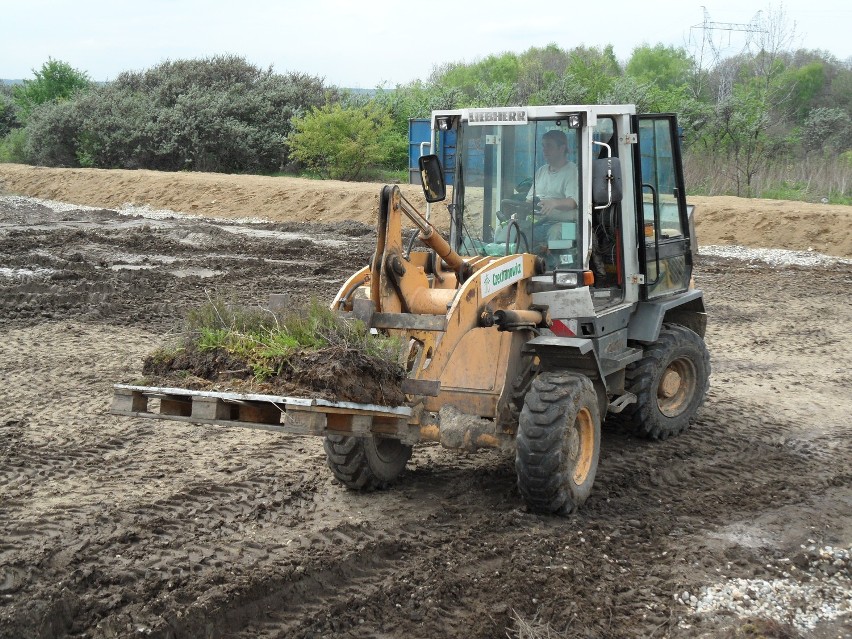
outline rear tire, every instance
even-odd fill
[[[649,439],[664,439],[682,432],[688,428],[689,422],[703,403],[709,386],[710,364],[709,354],[702,338],[683,325],[666,325],[661,329],[658,340],[646,348],[643,358],[627,367],[626,374],[626,387],[637,396],[637,402],[627,406],[621,415],[623,420],[632,425],[638,434]]]
[[[519,491],[532,511],[543,513],[565,515],[569,514],[586,501],[592,489],[599,459],[601,424],[597,395],[591,381],[585,376],[567,373],[544,372],[534,380],[527,395],[520,415],[516,445],[516,468]]]
[[[363,491],[367,491],[385,487],[402,473],[412,453],[412,447],[395,439],[387,438],[363,438],[338,435],[327,435],[324,442],[328,465],[335,477],[349,489]]]

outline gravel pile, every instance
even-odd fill
[[[45,277],[57,272],[53,269],[43,268],[16,268],[0,267],[0,277],[24,279],[35,277]]]
[[[155,220],[181,218],[208,219],[201,216],[182,213],[167,209],[155,209],[146,204],[140,205],[133,203],[124,203],[120,209],[112,209],[104,207],[95,207],[37,198],[13,195],[0,195],[0,201],[12,207],[23,207],[33,205],[40,205],[50,209],[55,212],[64,212],[81,210],[86,211],[113,211],[121,215],[134,216]],[[244,224],[261,224],[269,221],[256,218],[235,218],[226,220],[216,220],[221,223]]]
[[[737,259],[748,262],[762,262],[775,267],[790,266],[803,266],[807,267],[830,266],[841,264],[852,264],[852,260],[821,254],[812,250],[804,251],[795,251],[780,249],[753,248],[734,245],[709,245],[699,247],[699,255]]]
[[[126,203],[116,212],[122,215],[138,216],[149,219],[189,218],[196,219],[216,219],[217,223],[236,224],[260,224],[269,222],[259,218],[229,218],[225,220],[214,218],[210,218],[194,214],[188,214],[177,212],[167,209],[153,209],[148,204],[138,205],[134,203]]]
[[[66,203],[57,201],[14,195],[0,195],[0,201],[14,208],[20,208],[33,205],[39,205],[44,206],[56,212],[65,212],[79,210],[87,210],[91,211],[104,210],[104,207],[94,207],[82,205]]]
[[[740,617],[755,617],[771,619],[781,623],[789,623],[802,633],[811,630],[821,621],[830,621],[845,615],[852,615],[852,548],[840,549],[829,546],[818,548],[814,545],[804,546],[793,558],[784,558],[766,565],[767,571],[776,575],[766,579],[752,579],[734,578],[718,584],[703,587],[696,595],[685,591],[674,596],[677,601],[691,607],[699,615],[713,614],[721,611],[735,614]]]

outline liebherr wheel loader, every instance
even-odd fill
[[[588,498],[598,467],[602,421],[607,418],[629,424],[645,437],[661,440],[684,430],[705,399],[711,366],[704,340],[706,317],[702,293],[691,284],[696,247],[690,207],[686,205],[677,122],[673,114],[638,115],[632,105],[564,106],[438,110],[432,114],[433,150],[441,131],[455,131],[454,166],[441,167],[435,154],[419,159],[427,207],[425,216],[402,196],[397,186],[382,189],[373,259],[344,283],[331,306],[343,315],[359,319],[373,330],[404,338],[407,404],[393,407],[270,396],[117,385],[112,410],[117,414],[245,426],[324,436],[328,464],[337,479],[351,489],[375,489],[393,481],[404,469],[415,443],[434,440],[449,448],[473,450],[482,447],[514,448],[519,492],[532,511],[567,515]],[[446,205],[451,216],[448,241],[430,222],[433,207]],[[403,241],[403,221],[412,223],[425,251]],[[445,172],[453,176],[452,197],[446,197]]]

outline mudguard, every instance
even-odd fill
[[[707,320],[703,298],[703,290],[695,289],[674,297],[637,303],[636,311],[628,324],[628,340],[649,344],[655,342],[658,338],[663,322],[678,324],[687,327],[703,338],[705,334]]]
[[[562,337],[551,335],[534,337],[524,344],[524,353],[538,356],[543,370],[574,370],[582,373],[593,379],[603,380],[604,376],[592,340],[578,337]]]

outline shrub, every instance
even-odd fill
[[[387,112],[373,104],[345,107],[339,104],[332,104],[321,108],[315,108],[309,113],[293,120],[294,130],[288,139],[291,154],[295,159],[324,176],[336,179],[351,180],[368,177],[371,170],[388,164],[391,160],[400,158],[399,147],[407,144],[406,139],[394,130],[391,118]]]
[[[852,120],[847,110],[836,108],[817,108],[810,111],[803,125],[803,140],[808,150],[847,151],[852,145]]]
[[[10,131],[17,126],[16,108],[12,96],[4,92],[0,92],[0,139],[9,134]]]
[[[291,128],[291,118],[321,104],[330,96],[321,79],[298,73],[282,75],[258,68],[235,56],[219,56],[207,59],[167,62],[147,71],[122,74],[112,83],[60,103],[43,104],[33,110],[28,126],[28,152],[33,161],[48,165],[90,166],[102,168],[144,168],[160,170],[198,170],[220,172],[275,172],[289,161],[285,139]]]
[[[27,163],[49,166],[78,166],[75,142],[80,130],[80,121],[79,110],[73,101],[45,103],[34,109],[30,116],[25,129],[26,135],[24,153]]]
[[[233,304],[216,298],[188,312],[184,339],[187,345],[193,344],[203,351],[227,345],[230,351],[243,355],[257,354],[263,357],[275,356],[279,350],[288,351],[299,349],[314,350],[329,347],[358,350],[370,355],[393,361],[399,358],[399,341],[370,333],[361,322],[343,319],[326,305],[316,301],[276,311]]]
[[[192,376],[216,379],[236,373],[239,380],[248,376],[256,382],[280,380],[306,381],[313,377],[300,375],[298,360],[318,354],[317,362],[324,361],[331,366],[352,364],[372,372],[377,380],[396,384],[404,377],[399,363],[402,352],[401,340],[370,333],[362,322],[343,319],[325,305],[315,302],[278,311],[229,304],[220,299],[214,299],[189,313],[184,333],[175,344],[156,350],[144,360],[143,374],[156,376]]]
[[[27,160],[25,152],[26,137],[26,133],[24,129],[14,129],[4,138],[0,139],[0,162],[9,163],[25,163]]]

